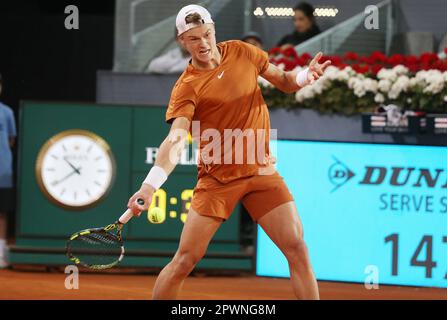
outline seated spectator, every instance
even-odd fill
[[[240,39],[243,41],[251,44],[261,49],[263,49],[263,43],[261,37],[257,32],[251,31],[247,33]]]
[[[294,17],[293,19],[295,28],[294,32],[283,37],[279,42],[277,46],[280,47],[284,45],[290,45],[295,46],[313,37],[321,32],[315,20],[314,14],[314,10],[313,6],[305,2],[302,2],[294,7]]]
[[[176,39],[178,47],[173,49],[172,49],[163,55],[155,58],[151,61],[147,69],[147,72],[152,73],[168,74],[175,73],[182,73],[186,68],[191,58],[188,52],[184,49],[180,43],[177,38],[177,31],[175,31],[176,35]]]
[[[12,191],[13,183],[12,160],[12,154],[11,149],[14,144],[16,135],[16,129],[13,111],[7,106],[0,102],[0,268],[6,267],[5,250],[6,252],[7,214],[12,210]],[[0,73],[0,96],[2,89],[2,78]]]

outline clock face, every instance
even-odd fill
[[[82,130],[69,130],[61,133],[51,138],[42,148],[39,154],[36,167],[37,180],[42,191],[51,201],[63,207],[70,209],[80,209],[92,206],[101,200],[106,194],[112,185],[114,174],[114,160],[108,145],[103,139],[93,133]]]

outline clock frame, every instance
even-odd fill
[[[50,202],[62,208],[73,211],[80,211],[94,207],[105,199],[110,191],[114,183],[116,170],[116,164],[114,156],[108,143],[98,135],[90,131],[79,129],[71,129],[60,132],[48,139],[40,149],[36,160],[35,171],[37,183],[41,191]],[[87,204],[78,206],[65,203],[55,198],[47,189],[43,180],[42,174],[43,166],[43,162],[48,151],[54,144],[67,137],[73,135],[84,136],[92,141],[101,148],[104,153],[108,156],[111,166],[111,177],[107,187],[100,197],[93,201]]]

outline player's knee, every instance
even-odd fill
[[[308,257],[308,251],[307,246],[304,240],[305,239],[300,238],[292,241],[289,241],[285,246],[283,250],[286,257],[289,262],[298,263],[307,263]]]
[[[199,262],[203,255],[201,254],[188,251],[181,251],[183,252],[178,252],[176,256],[173,260],[173,263],[175,267],[176,272],[176,275],[180,276],[185,277],[194,269],[195,265]]]

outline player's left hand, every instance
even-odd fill
[[[319,62],[323,55],[323,53],[319,52],[312,60],[309,65],[308,76],[309,83],[312,84],[317,80],[323,75],[326,68],[331,64],[331,63],[330,59],[321,64]]]

